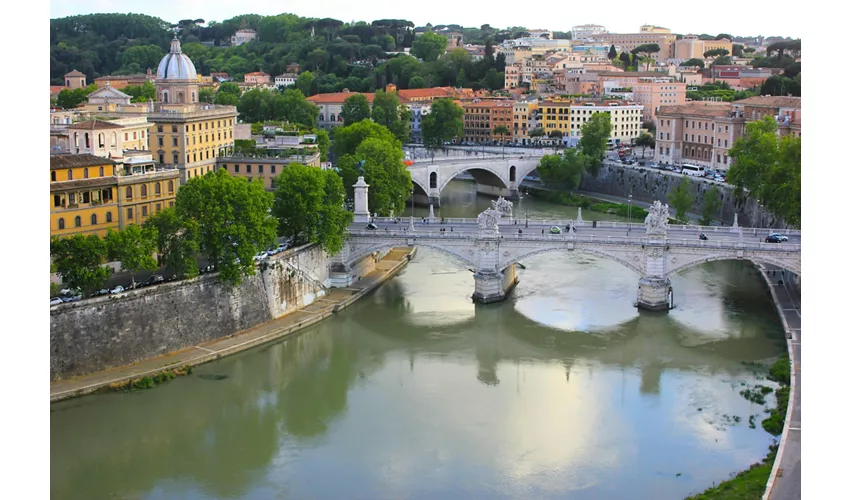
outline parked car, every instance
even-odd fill
[[[60,299],[64,302],[71,302],[78,301],[82,299],[82,295],[80,294],[81,295],[66,296]]]
[[[160,275],[151,275],[143,284],[143,286],[151,286],[162,283],[166,280]]]
[[[777,243],[784,242],[788,241],[788,237],[779,233],[772,233],[767,236],[765,240],[766,242]]]
[[[269,256],[267,252],[264,251],[259,253],[254,257],[254,262],[262,260],[268,257]]]
[[[109,289],[100,289],[93,294],[93,296],[98,296],[107,295],[110,293]]]
[[[561,228],[557,226],[552,226],[550,229],[550,233],[553,234],[561,234]]]
[[[59,297],[54,297],[50,299],[50,303],[51,307],[53,305],[63,304],[63,300]]]
[[[119,285],[118,285],[109,292],[112,294],[116,294],[121,293],[125,291],[125,289],[123,286]]]
[[[366,225],[366,229],[371,230],[377,230],[377,226],[373,223],[372,224],[371,222]]]

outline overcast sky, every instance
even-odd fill
[[[466,27],[478,27],[486,23],[494,27],[523,26],[529,29],[548,29],[554,31],[568,31],[576,24],[601,24],[611,32],[628,33],[637,32],[641,24],[650,24],[666,27],[679,34],[729,33],[735,36],[801,36],[798,19],[760,2],[715,3],[707,2],[685,2],[669,0],[637,1],[609,0],[605,2],[586,2],[589,6],[564,1],[548,2],[522,2],[435,0],[405,2],[380,0],[298,0],[271,5],[229,0],[147,0],[143,2],[131,2],[116,0],[76,0],[68,3],[51,0],[50,18],[93,13],[126,13],[129,6],[133,12],[151,15],[175,23],[179,20],[203,18],[207,21],[222,21],[237,15],[251,13],[265,15],[291,13],[306,17],[330,17],[346,22],[393,18],[410,20],[418,26],[427,24],[459,24]]]

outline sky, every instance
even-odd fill
[[[523,26],[528,29],[548,29],[554,31],[569,31],[574,24],[601,24],[614,33],[637,33],[640,25],[650,24],[671,29],[675,34],[727,33],[737,36],[801,36],[799,19],[783,14],[780,8],[765,9],[761,2],[736,3],[733,14],[728,3],[725,8],[703,9],[694,6],[707,4],[665,0],[647,2],[616,0],[608,0],[603,8],[595,1],[584,7],[568,2],[532,3],[526,9],[517,8],[522,2],[435,0],[424,2],[391,2],[384,0],[326,0],[282,2],[276,5],[243,3],[230,0],[147,0],[143,2],[129,2],[117,0],[77,0],[70,2],[50,1],[50,18],[93,13],[127,13],[127,7],[132,6],[132,12],[151,15],[175,23],[181,19],[198,19],[220,22],[240,14],[274,15],[284,13],[320,18],[331,17],[345,22],[384,19],[408,19],[418,26],[428,24],[459,24],[466,27],[478,27],[486,23],[494,27]]]

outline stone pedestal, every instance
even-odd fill
[[[518,282],[515,263],[506,268],[503,272],[476,272],[474,276],[475,282],[475,291],[472,297],[474,302],[483,304],[503,301],[516,285]]]
[[[365,183],[363,176],[359,176],[356,184],[353,185],[355,193],[354,200],[355,209],[354,210],[354,222],[369,222],[371,219],[368,208],[368,191],[369,185]]]
[[[440,208],[440,196],[438,195],[429,195],[428,199],[429,205],[430,205],[436,208]]]
[[[653,277],[644,277],[639,280],[639,289],[637,305],[638,308],[653,311],[668,311],[672,306],[672,289],[669,278]]]

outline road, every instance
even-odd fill
[[[765,495],[765,500],[799,500],[801,496],[801,329],[801,290],[790,278],[789,273],[775,266],[764,266],[767,271],[767,276],[788,337],[789,353],[792,365],[792,392],[789,402],[789,412],[786,416],[785,426],[777,456]]]
[[[758,245],[764,248],[784,248],[801,244],[801,238],[799,230],[785,233],[789,238],[788,242],[780,244],[764,242],[766,235],[776,231],[772,229],[743,228],[741,237],[729,227],[708,226],[669,226],[667,238],[672,242],[694,242],[700,246],[735,245],[740,241],[748,245]],[[612,238],[633,240],[638,244],[645,236],[645,224],[637,223],[600,221],[594,229],[589,221],[578,225],[576,236],[582,239],[589,237],[601,239]],[[473,238],[479,231],[476,219],[446,219],[442,224],[438,218],[429,223],[420,218],[414,220],[414,234],[419,237],[438,237],[467,235]],[[563,233],[568,223],[573,225],[576,221],[550,220],[523,220],[517,219],[512,223],[504,219],[500,224],[500,233],[505,236],[519,237],[520,233],[527,238],[556,239],[567,236],[550,234],[550,227],[555,226],[561,227]],[[359,236],[374,235],[380,237],[381,233],[409,232],[410,217],[397,219],[375,218],[377,230],[367,230],[366,223],[354,223],[349,226],[349,231]],[[709,240],[699,241],[699,235],[703,231]]]

